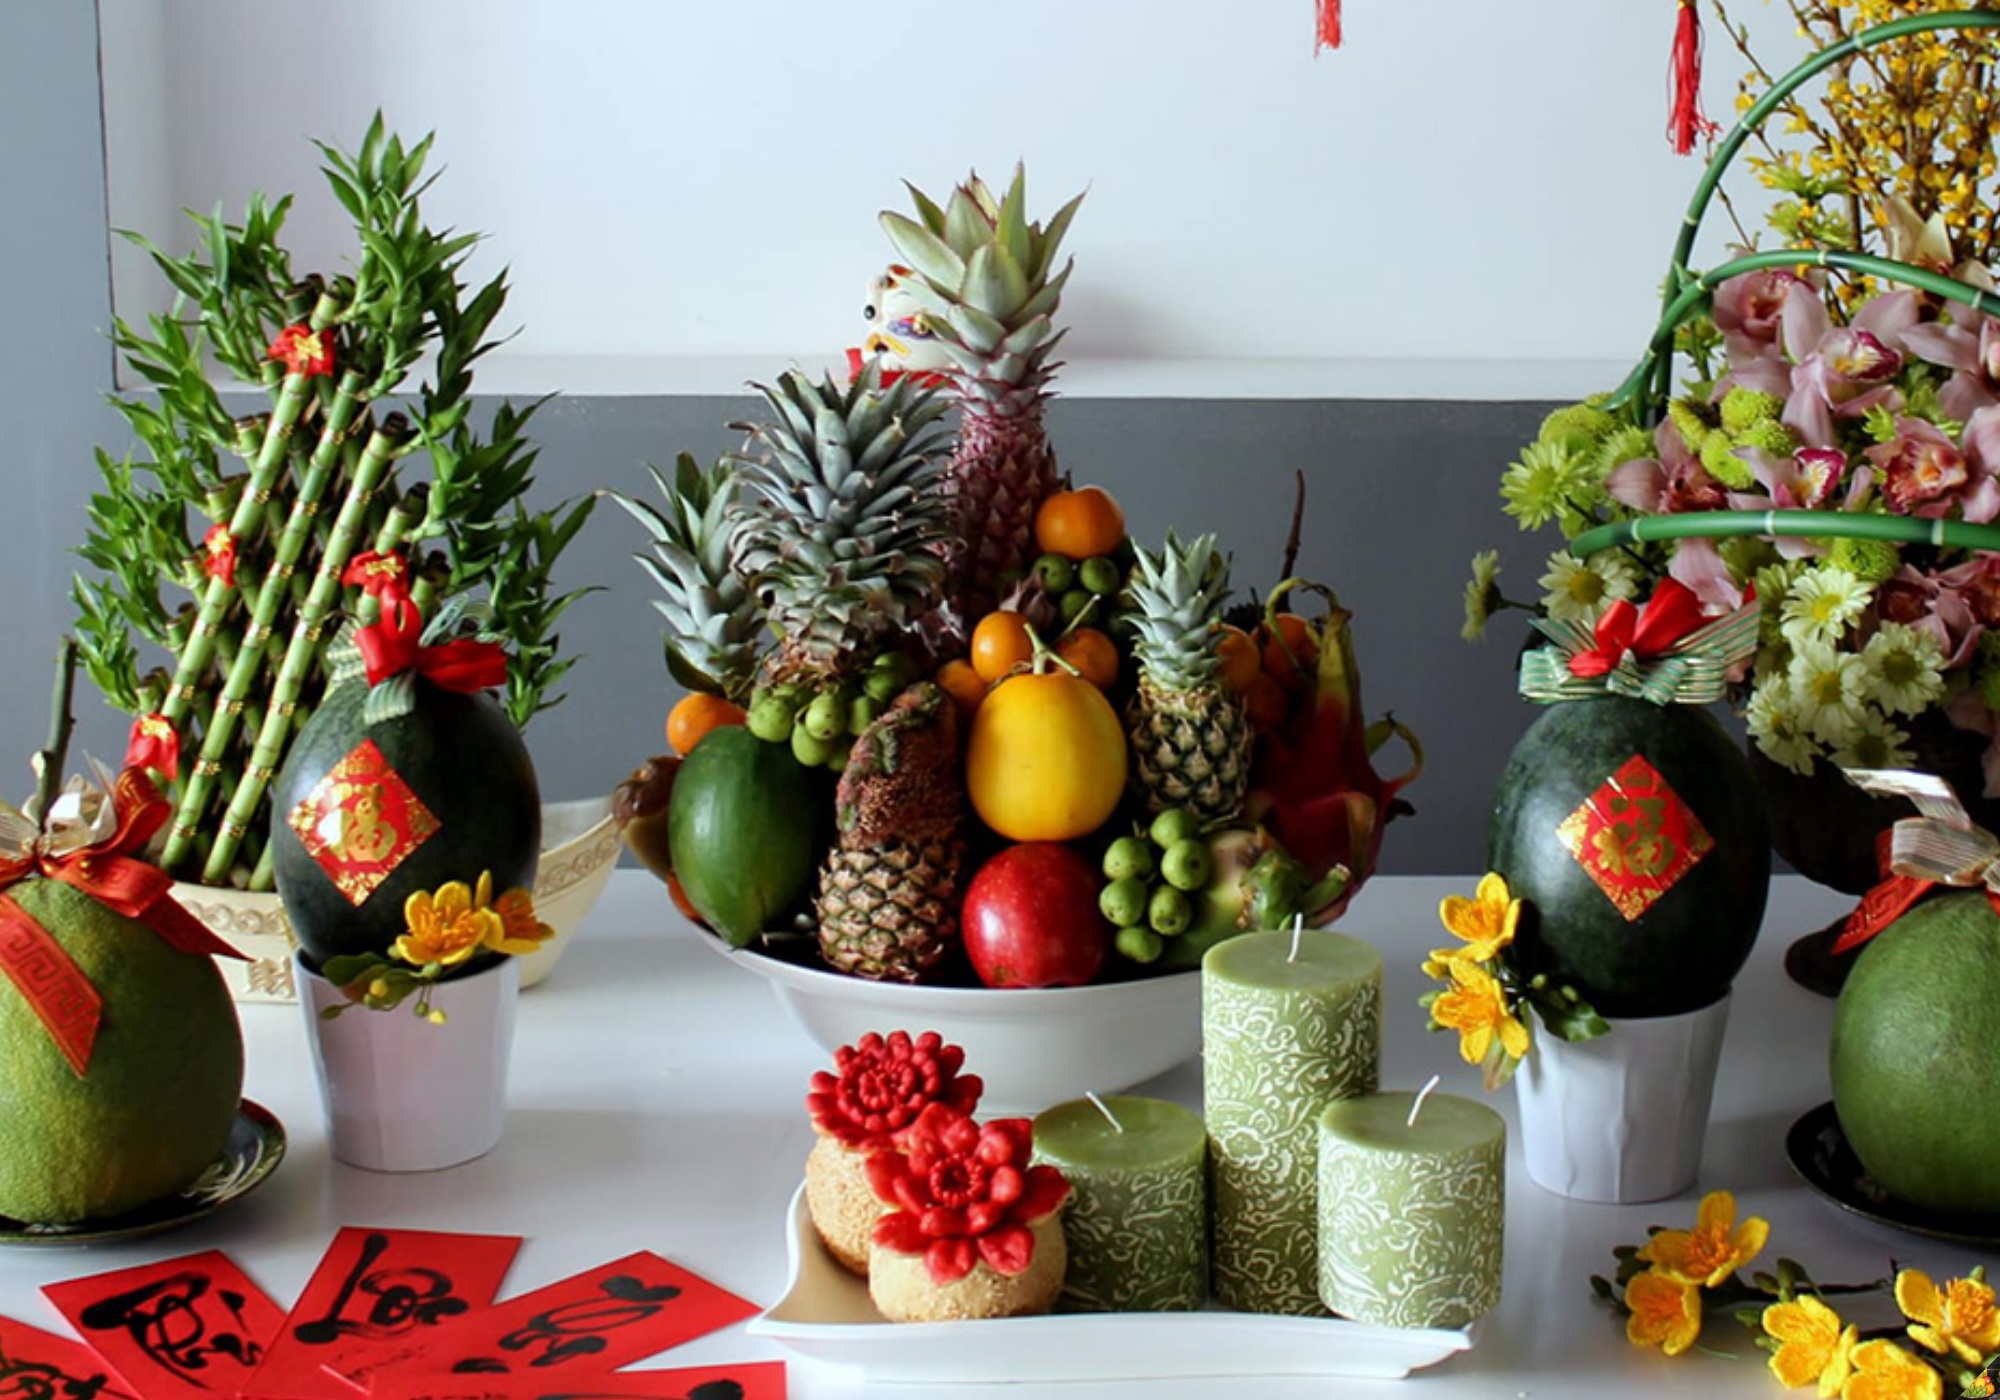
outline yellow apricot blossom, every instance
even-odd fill
[[[1440,906],[1440,917],[1444,927],[1468,945],[1452,952],[1477,962],[1488,962],[1513,941],[1519,921],[1521,901],[1512,897],[1505,879],[1496,873],[1488,873],[1481,880],[1472,899],[1456,896],[1445,897]]]
[[[1654,1234],[1636,1256],[1664,1273],[1689,1284],[1715,1287],[1748,1263],[1762,1250],[1768,1235],[1768,1223],[1760,1217],[1751,1217],[1737,1227],[1735,1197],[1728,1191],[1714,1191],[1705,1196],[1698,1207],[1696,1227],[1691,1231],[1662,1230]]]
[[[1702,1318],[1699,1290],[1694,1286],[1652,1269],[1633,1278],[1625,1289],[1625,1302],[1630,1311],[1627,1323],[1628,1340],[1638,1347],[1659,1347],[1666,1356],[1676,1356],[1687,1350],[1699,1336]]]
[[[1859,1335],[1856,1326],[1844,1325],[1840,1316],[1816,1297],[1804,1295],[1793,1300],[1771,1304],[1762,1313],[1763,1332],[1781,1344],[1768,1363],[1771,1371],[1784,1386],[1794,1388],[1816,1383],[1819,1400],[1833,1400],[1852,1371],[1851,1356]]]
[[[1461,1057],[1469,1064],[1484,1062],[1497,1040],[1505,1055],[1517,1060],[1525,1056],[1531,1044],[1526,1026],[1512,1014],[1503,988],[1497,980],[1467,958],[1449,959],[1449,972],[1453,986],[1437,995],[1431,1006],[1432,1019],[1439,1025],[1459,1031]]]
[[[1978,1277],[1952,1279],[1941,1289],[1921,1270],[1906,1269],[1899,1272],[1894,1283],[1897,1304],[1911,1323],[1907,1335],[1932,1352],[1942,1355],[1953,1354],[1975,1368],[2000,1347],[2000,1310],[1996,1310],[1994,1289]]]
[[[487,945],[495,951],[510,955],[528,954],[538,950],[555,932],[538,918],[530,891],[524,888],[515,888],[504,893],[492,907],[499,920],[488,934]]]
[[[1854,1370],[1841,1389],[1841,1400],[1943,1400],[1942,1378],[1938,1371],[1893,1341],[1878,1339],[1861,1343],[1852,1353]]]
[[[499,924],[499,916],[475,905],[473,892],[463,881],[451,881],[433,892],[417,891],[407,898],[404,911],[407,932],[396,940],[390,951],[397,958],[418,968],[434,964],[451,968],[469,959],[487,941],[489,926]],[[482,877],[482,894],[488,886]]]

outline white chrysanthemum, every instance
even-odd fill
[[[1909,745],[1910,736],[1877,710],[1869,706],[1847,741],[1835,750],[1832,761],[1844,769],[1901,769],[1910,767],[1916,758]]]
[[[1839,651],[1825,641],[1793,638],[1794,654],[1788,673],[1789,688],[1803,728],[1814,738],[1834,747],[1846,742],[1861,721],[1867,690],[1867,673],[1859,654]]]
[[[1747,728],[1761,751],[1774,762],[1804,776],[1811,772],[1818,749],[1808,734],[1792,697],[1788,680],[1783,674],[1771,674],[1758,679],[1746,711]]]
[[[1566,551],[1557,551],[1548,558],[1548,571],[1537,580],[1545,592],[1542,603],[1550,618],[1593,623],[1612,600],[1635,598],[1639,587],[1639,572],[1630,558],[1621,550],[1603,550],[1583,560]]]
[[[1837,566],[1824,565],[1803,571],[1786,594],[1781,610],[1783,634],[1796,643],[1803,639],[1832,643],[1838,640],[1869,603],[1872,589],[1854,574]]]
[[[1945,660],[1942,647],[1933,633],[1905,624],[1891,622],[1883,623],[1861,653],[1866,668],[1870,698],[1891,714],[1911,716],[1927,708],[1943,694],[1945,683],[1942,674]]]

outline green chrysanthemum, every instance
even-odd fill
[[[1779,457],[1788,457],[1798,451],[1801,443],[1794,432],[1777,420],[1766,420],[1752,425],[1734,435],[1735,445],[1742,447],[1757,448]]]
[[[1618,425],[1618,420],[1603,410],[1588,403],[1578,403],[1553,411],[1542,422],[1537,441],[1562,447],[1580,456],[1588,456]]]
[[[1909,735],[1887,718],[1870,709],[1845,743],[1834,751],[1833,760],[1836,765],[1848,769],[1906,769],[1915,761],[1914,751],[1909,747]]]
[[[1537,581],[1545,591],[1542,603],[1550,618],[1593,622],[1614,599],[1632,599],[1640,589],[1637,566],[1620,550],[1603,550],[1583,560],[1563,550],[1550,555],[1546,571]]]
[[[1708,436],[1718,425],[1719,416],[1713,406],[1685,398],[1676,398],[1667,404],[1668,419],[1679,432],[1689,451],[1699,453]]]
[[[1942,647],[1933,633],[1904,624],[1885,621],[1862,650],[1870,698],[1887,712],[1908,716],[1921,712],[1942,696],[1945,686],[1943,675],[1945,660]]]
[[[1735,536],[1715,542],[1717,551],[1730,571],[1732,579],[1749,581],[1776,559],[1776,547],[1769,539],[1753,536]]]
[[[1471,560],[1472,576],[1464,590],[1464,621],[1461,636],[1464,641],[1481,641],[1491,614],[1500,606],[1502,598],[1497,585],[1498,551],[1487,550],[1476,553]]]
[[[1749,463],[1737,454],[1737,446],[1725,433],[1711,432],[1703,441],[1700,456],[1704,468],[1718,481],[1732,490],[1747,490],[1756,481]]]
[[[1656,457],[1656,446],[1652,433],[1640,427],[1628,425],[1613,431],[1600,445],[1590,462],[1590,470],[1593,478],[1600,481],[1617,467],[1629,461]]]
[[[1592,481],[1580,457],[1558,446],[1539,442],[1528,445],[1522,452],[1520,461],[1511,465],[1503,476],[1501,491],[1506,511],[1515,516],[1523,530],[1539,528],[1565,511],[1586,509],[1595,500],[1600,487]]]
[[[1784,400],[1776,395],[1737,386],[1727,391],[1720,405],[1720,426],[1735,438],[1760,424],[1777,422],[1784,407]]]
[[[1865,583],[1876,584],[1891,578],[1900,568],[1900,555],[1895,545],[1885,541],[1843,538],[1833,541],[1827,556],[1829,562],[1848,571]]]

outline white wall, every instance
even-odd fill
[[[420,0],[178,0],[102,0],[111,221],[184,246],[174,209],[238,208],[249,189],[300,192],[294,242],[309,263],[344,249],[307,137],[354,143],[376,105],[406,134],[435,129],[445,173],[430,203],[438,222],[491,232],[483,267],[512,266],[519,337],[504,388],[613,392],[715,391],[799,357],[820,364],[858,336],[861,289],[889,252],[874,215],[906,204],[901,176],[938,193],[973,165],[995,180],[1025,157],[1035,213],[1089,187],[1071,242],[1079,267],[1066,302],[1070,392],[1538,398],[1602,387],[1639,353],[1657,307],[1656,290],[1698,163],[1671,156],[1663,135],[1673,0],[1346,0],[1348,46],[1314,59],[1311,0],[1023,0],[884,8],[813,0]],[[1783,4],[1737,5],[1778,64],[1799,52]],[[1710,33],[1707,107],[1726,119],[1741,63],[1719,33]],[[160,292],[144,260],[118,251],[116,301],[127,315]]]

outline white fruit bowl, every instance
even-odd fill
[[[620,834],[614,821],[609,796],[603,796],[542,805],[542,848],[538,862],[534,898],[538,916],[554,930],[554,936],[535,952],[520,957],[520,987],[530,988],[548,975],[605,888],[621,850]]]
[[[874,982],[788,961],[753,950],[734,950],[713,934],[699,929],[699,941],[732,964],[767,979],[782,1006],[827,1055],[870,1032],[933,1030],[965,1050],[965,1069],[985,1081],[981,1113],[1032,1113],[1089,1092],[1116,1093],[1152,1079],[1196,1056],[1200,1049],[1200,973],[1196,970],[1093,986],[1039,990],[919,986]]]

